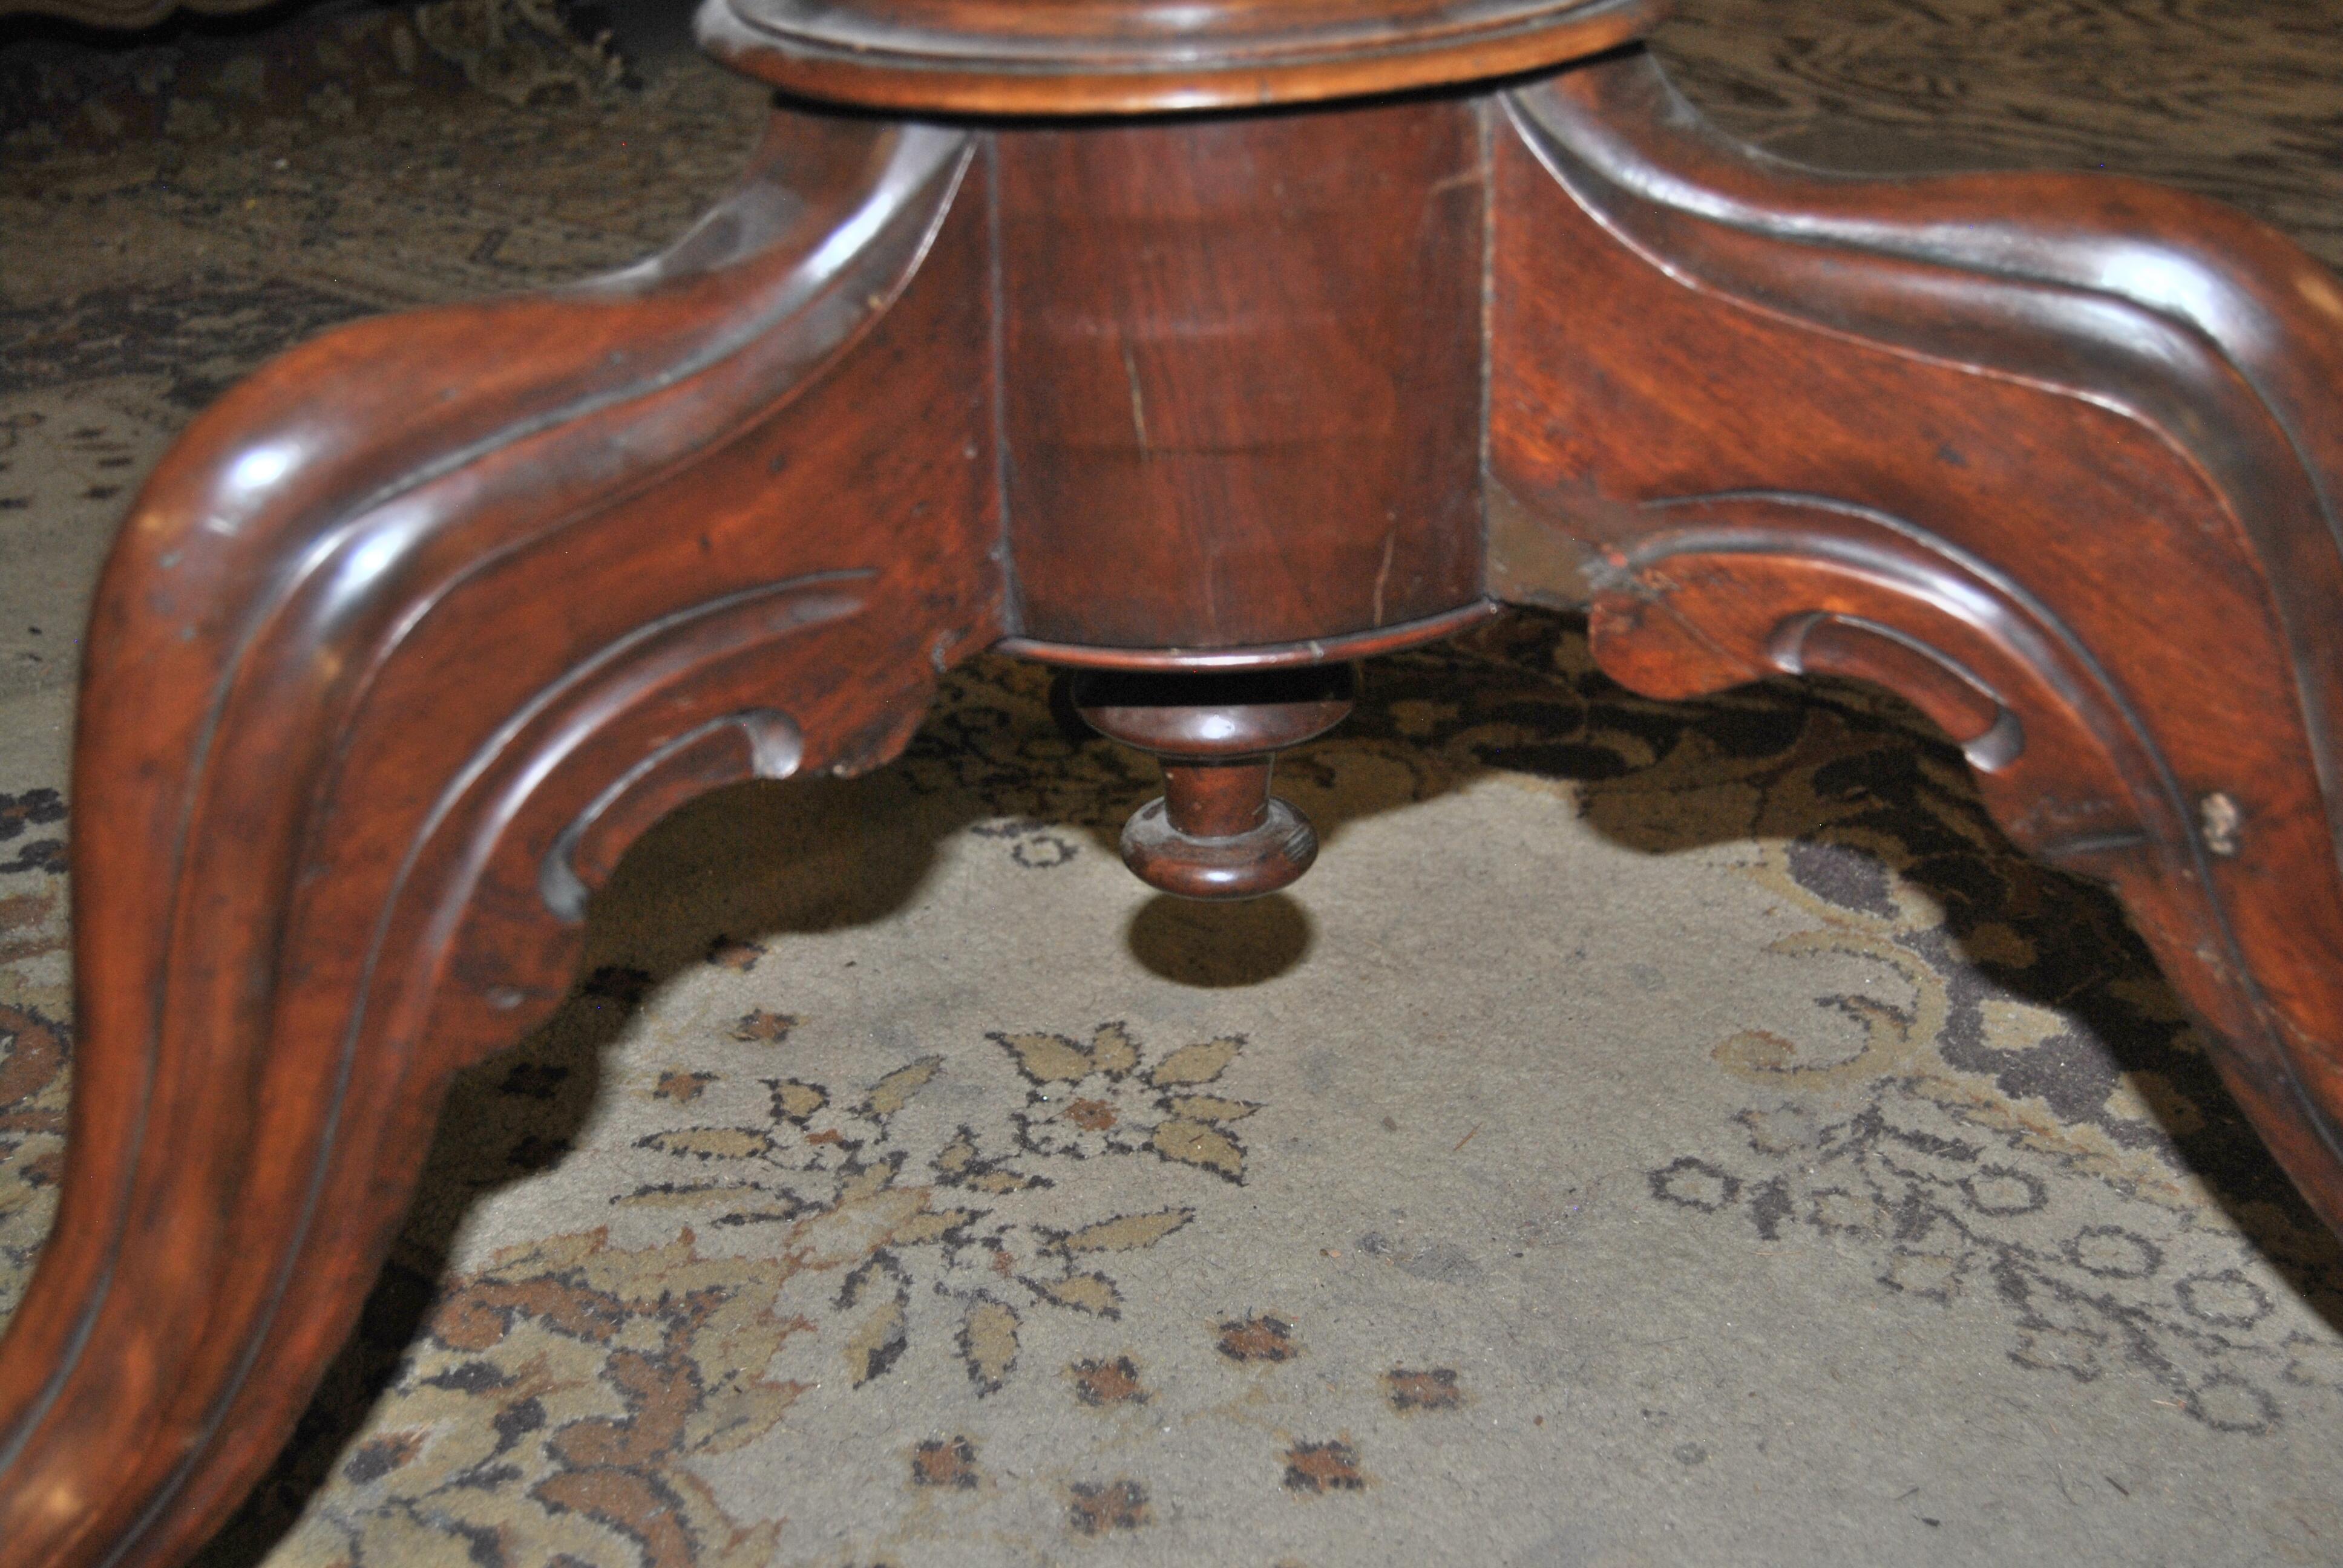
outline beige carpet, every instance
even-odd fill
[[[658,829],[595,909],[588,975],[557,1021],[462,1083],[397,1260],[285,1459],[206,1561],[244,1565],[1284,1564],[2343,1563],[2343,1264],[2213,1081],[2196,1039],[2107,899],[2017,859],[1981,816],[1954,753],[1893,705],[1845,688],[1647,704],[1594,674],[1572,624],[1522,616],[1460,645],[1376,663],[1358,718],[1282,770],[1327,849],[1292,896],[1222,911],[1154,900],[1120,869],[1111,841],[1152,772],[1131,754],[1060,733],[1037,670],[990,660],[962,673],[904,760],[863,781],[729,791]],[[136,478],[195,408],[285,340],[368,309],[547,281],[628,258],[679,228],[737,166],[756,125],[758,91],[661,55],[619,83],[592,48],[461,9],[315,16],[101,52],[35,29],[0,45],[0,1315],[18,1296],[52,1207],[70,1059],[64,789],[75,634],[103,542]],[[1662,41],[1693,89],[1745,134],[1837,161],[2109,162],[2236,199],[2338,259],[2343,48],[2318,3],[1689,0]]]

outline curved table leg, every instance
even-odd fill
[[[0,1565],[174,1563],[216,1527],[280,1444],[343,1338],[402,1215],[447,1076],[543,1019],[568,987],[585,898],[638,830],[688,795],[738,778],[873,767],[904,743],[943,668],[1000,636],[982,199],[954,201],[970,156],[956,133],[779,116],[743,189],[662,257],[561,294],[367,322],[330,335],[267,367],[197,421],[141,495],[105,575],[90,630],[76,762],[74,857],[80,1049],[61,1211],[26,1299],[0,1347]]]
[[[2210,1027],[2224,1078],[2329,1226],[2343,1226],[2343,875],[2338,875],[2343,715],[2343,286],[2278,236],[2216,205],[2104,176],[1966,176],[1903,182],[1838,179],[1765,159],[1709,132],[1641,53],[1568,73],[1506,98],[1495,136],[1496,226],[1492,400],[1493,575],[1506,598],[1589,606],[1595,656],[1614,677],[1648,695],[1690,696],[1778,672],[1825,671],[1873,679],[1911,699],[1965,748],[1990,809],[2022,848],[2112,882],[2176,988]]]

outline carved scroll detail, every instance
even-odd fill
[[[99,589],[77,745],[75,857],[80,1045],[60,1222],[0,1352],[0,1566],[176,1562],[219,1523],[282,1440],[347,1329],[397,1222],[447,1076],[546,1015],[569,988],[585,894],[650,819],[698,789],[760,772],[872,767],[909,738],[942,669],[1001,635],[983,204],[955,201],[971,164],[968,136],[942,129],[780,115],[743,188],[661,257],[578,289],[353,325],[273,364],[197,420],[138,498]]]
[[[565,923],[583,920],[589,894],[607,879],[623,849],[610,840],[630,841],[640,823],[663,816],[668,809],[719,784],[747,778],[779,780],[793,776],[803,757],[803,737],[795,722],[777,709],[757,708],[709,721],[663,745],[608,787],[558,837],[542,858],[538,886],[548,910]]]
[[[1971,765],[1982,772],[1998,771],[2017,759],[2026,744],[2023,723],[2004,698],[1956,659],[1890,626],[1863,618],[1835,613],[1812,612],[1789,618],[1778,625],[1768,647],[1775,667],[1788,675],[1825,674],[1868,680],[1902,694],[1929,715],[1963,749]]]
[[[1979,176],[1900,182],[1818,175],[1735,146],[1702,123],[1644,55],[1634,51],[1508,95],[1496,147],[1490,470],[1506,513],[1509,598],[1587,597],[1604,667],[1639,690],[1685,695],[1772,673],[1822,669],[1876,680],[1912,699],[1966,749],[1988,808],[2021,846],[2111,881],[2178,991],[2215,1031],[2222,1074],[2313,1204],[2343,1227],[2343,287],[2284,239],[2211,204],[2104,176]],[[1568,545],[1520,547],[1541,527]],[[1548,582],[1516,563],[1556,561]]]
[[[2032,853],[2107,877],[2147,846],[2146,822],[2184,823],[2185,806],[2149,743],[2086,646],[2055,613],[1994,568],[1908,522],[1874,509],[1807,494],[1745,492],[1647,502],[1655,531],[1609,555],[1591,607],[1590,631],[1598,661],[1623,683],[1659,698],[1702,696],[1771,674],[1826,673],[1869,680],[1911,700],[1962,747],[2011,836]]]

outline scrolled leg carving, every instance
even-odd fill
[[[2104,176],[1985,176],[1896,182],[1817,176],[1736,147],[1703,126],[1644,55],[1626,55],[1509,95],[1498,136],[1491,454],[1495,588],[1511,598],[1587,604],[1597,659],[1627,685],[1661,697],[1706,692],[1773,673],[1831,672],[1875,680],[1911,699],[1966,749],[1988,807],[2022,848],[2112,882],[2177,989],[2212,1029],[2223,1075],[2313,1205],[2343,1228],[2343,887],[2337,828],[2343,823],[2343,286],[2281,238],[2212,204]]]
[[[106,573],[90,630],[76,759],[74,858],[80,1046],[61,1211],[25,1301],[0,1346],[0,1565],[176,1563],[221,1521],[277,1449],[344,1336],[401,1215],[447,1076],[543,1018],[568,987],[586,897],[642,827],[690,794],[737,778],[873,767],[906,740],[943,668],[1001,635],[983,222],[965,138],[944,131],[779,116],[742,190],[664,256],[581,289],[356,325],[267,367],[196,424],[140,496]]]

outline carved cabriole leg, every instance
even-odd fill
[[[1715,136],[1639,53],[1568,73],[1508,97],[1497,136],[1492,388],[1493,579],[1504,598],[1589,604],[1595,656],[1620,680],[1653,696],[1692,696],[1779,672],[1827,671],[1874,679],[1911,698],[1966,749],[1990,810],[2023,848],[2112,882],[2176,987],[2211,1028],[2224,1077],[2328,1223],[2343,1228],[2343,883],[2337,858],[2342,698],[2343,287],[2295,247],[2236,214],[2172,192],[2098,176],[1968,176],[1898,183],[1835,179],[1761,158]]]
[[[402,1213],[447,1077],[545,1017],[569,983],[583,900],[636,830],[689,794],[736,778],[873,767],[903,744],[942,668],[1000,636],[983,196],[963,137],[940,131],[780,116],[741,191],[661,258],[579,290],[356,325],[286,357],[198,420],[143,494],[107,568],[93,618],[76,759],[75,858],[80,1040],[64,1200],[53,1238],[0,1352],[0,1565],[176,1562],[218,1524],[280,1444],[351,1321]]]

